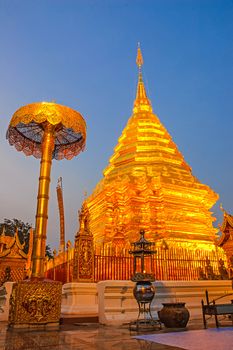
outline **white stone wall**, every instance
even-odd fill
[[[98,305],[97,290],[96,283],[68,283],[63,285],[62,292],[62,302],[61,313],[63,317],[71,316],[83,316],[81,315],[90,316],[98,316]]]
[[[156,293],[151,305],[152,314],[155,319],[157,318],[157,311],[163,307],[162,303],[171,302],[185,302],[190,314],[190,320],[202,319],[201,299],[205,299],[205,290],[208,289],[210,301],[224,294],[232,293],[232,281],[158,281],[153,283],[156,289]],[[108,325],[121,324],[136,320],[138,313],[138,306],[133,294],[134,283],[130,281],[102,281],[97,284],[99,312],[99,322]],[[233,295],[224,298],[224,302],[229,302],[233,299]]]
[[[130,281],[114,281],[109,280],[96,283],[68,283],[63,285],[62,298],[62,307],[61,311],[63,317],[88,316],[99,316],[99,322],[108,325],[122,324],[136,320],[138,313],[138,306],[133,294],[134,283]],[[154,282],[156,292],[151,306],[153,318],[157,318],[157,311],[162,308],[162,303],[171,302],[185,302],[190,314],[190,321],[198,319],[202,319],[201,303],[201,299],[205,299],[205,290],[208,289],[210,301],[211,300],[228,293],[233,293],[232,286],[232,281],[211,281],[160,281]],[[3,287],[0,297],[0,321],[7,321],[9,313],[9,300],[11,293],[13,282],[7,282],[5,285],[5,293]],[[218,302],[230,302],[233,298],[233,294]]]

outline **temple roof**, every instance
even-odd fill
[[[221,210],[222,208],[224,214],[223,219],[222,225],[219,227],[221,232],[222,232],[222,235],[217,242],[218,245],[221,246],[229,239],[231,235],[229,231],[228,229],[227,231],[228,224],[232,229],[233,227],[233,216],[228,213],[221,207]]]
[[[25,254],[23,250],[24,246],[24,244],[21,244],[19,238],[18,234],[18,230],[17,228],[15,234],[13,237],[7,236],[4,235],[0,236],[0,244],[3,244],[3,248],[1,252],[0,253],[0,258],[3,257],[7,257],[16,258],[20,257],[21,258],[27,258],[27,254]]]

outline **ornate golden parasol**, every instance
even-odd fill
[[[32,155],[37,158],[41,158],[41,162],[37,203],[36,223],[34,237],[32,263],[32,279],[43,279],[44,275],[44,261],[46,242],[46,236],[48,213],[49,190],[51,166],[53,158],[60,160],[64,158],[70,159],[77,155],[84,150],[86,138],[86,124],[81,114],[65,106],[50,102],[40,102],[27,105],[22,107],[15,112],[11,120],[6,136],[9,141],[10,145],[14,145],[18,151],[23,151],[27,156]]]

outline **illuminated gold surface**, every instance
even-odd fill
[[[89,224],[89,212],[86,204],[84,201],[81,211],[79,211],[79,230],[75,238],[74,254],[73,269],[73,281],[78,282],[94,282],[94,256],[93,237],[90,231]]]
[[[18,232],[17,228],[15,234],[13,237],[7,236],[0,236],[0,258],[5,257],[18,258],[22,258],[27,259],[27,254],[25,254],[23,250],[24,248],[24,244],[21,244],[18,236]]]
[[[121,241],[126,241],[125,246],[137,239],[138,230],[144,228],[149,240],[157,241],[159,244],[165,241],[168,247],[173,247],[197,250],[215,251],[215,240],[217,231],[212,224],[215,219],[209,209],[216,203],[218,196],[211,188],[203,184],[192,174],[192,170],[186,162],[168,132],[154,113],[146,92],[142,77],[141,68],[143,61],[139,47],[137,62],[139,69],[139,75],[136,96],[134,103],[133,113],[122,133],[106,168],[103,173],[104,177],[97,185],[93,192],[87,199],[87,203],[90,214],[90,227],[96,245],[107,244],[114,245],[114,237],[117,231],[121,226]]]
[[[28,327],[29,324],[43,325],[51,323],[59,325],[60,312],[61,308],[61,299],[62,285],[60,282],[48,281],[39,281],[35,282],[29,281],[22,281],[14,284],[10,300],[9,326],[15,328],[19,327],[22,328],[23,326]]]
[[[49,191],[50,181],[50,177],[52,162],[52,154],[54,147],[54,126],[48,123],[44,133],[42,144],[42,156],[41,161],[39,183],[37,201],[36,223],[35,226],[35,235],[34,240],[36,244],[33,245],[32,266],[32,278],[44,278],[44,264],[43,264],[45,256],[46,240],[48,213]]]
[[[222,248],[223,248],[226,253],[228,264],[231,269],[231,277],[233,277],[233,216],[228,213],[223,209],[223,213],[224,213],[222,225],[221,224],[220,229],[222,234],[221,236],[217,241],[217,245]]]
[[[57,192],[57,196],[59,212],[60,224],[60,243],[59,250],[60,252],[64,252],[65,250],[65,217],[64,212],[63,195],[62,184],[62,180],[61,176],[58,180],[58,183],[56,188]]]
[[[27,155],[32,155],[37,158],[41,158],[41,145],[43,137],[44,127],[47,123],[54,126],[56,138],[55,139],[55,146],[53,154],[53,158],[59,160],[64,158],[71,159],[85,149],[86,135],[86,124],[81,114],[68,107],[50,102],[39,102],[37,103],[29,104],[18,109],[14,114],[12,118],[8,129],[7,136],[10,144],[15,146],[18,151],[22,151]]]
[[[22,151],[27,155],[33,155],[41,160],[39,183],[37,201],[37,206],[35,232],[33,243],[32,266],[32,278],[42,279],[44,276],[44,264],[46,241],[46,235],[48,215],[49,188],[52,158],[59,159],[65,158],[70,159],[84,149],[86,137],[86,130],[85,121],[79,113],[67,107],[53,103],[45,102],[40,102],[27,105],[22,107],[16,111],[11,120],[7,133],[7,137],[10,144],[15,146],[17,150]]]

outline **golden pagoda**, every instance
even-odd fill
[[[130,243],[136,240],[140,229],[144,229],[148,239],[156,242],[161,246],[211,251],[215,250],[216,229],[212,225],[214,218],[210,209],[216,202],[219,196],[209,187],[201,183],[192,173],[191,167],[185,162],[184,158],[164,126],[153,112],[151,103],[147,96],[142,74],[143,59],[140,47],[138,47],[136,62],[139,70],[136,96],[132,114],[120,137],[107,166],[103,173],[103,178],[97,185],[93,192],[86,200],[88,206],[90,218],[90,229],[93,235],[95,246],[102,245],[128,247]]]

